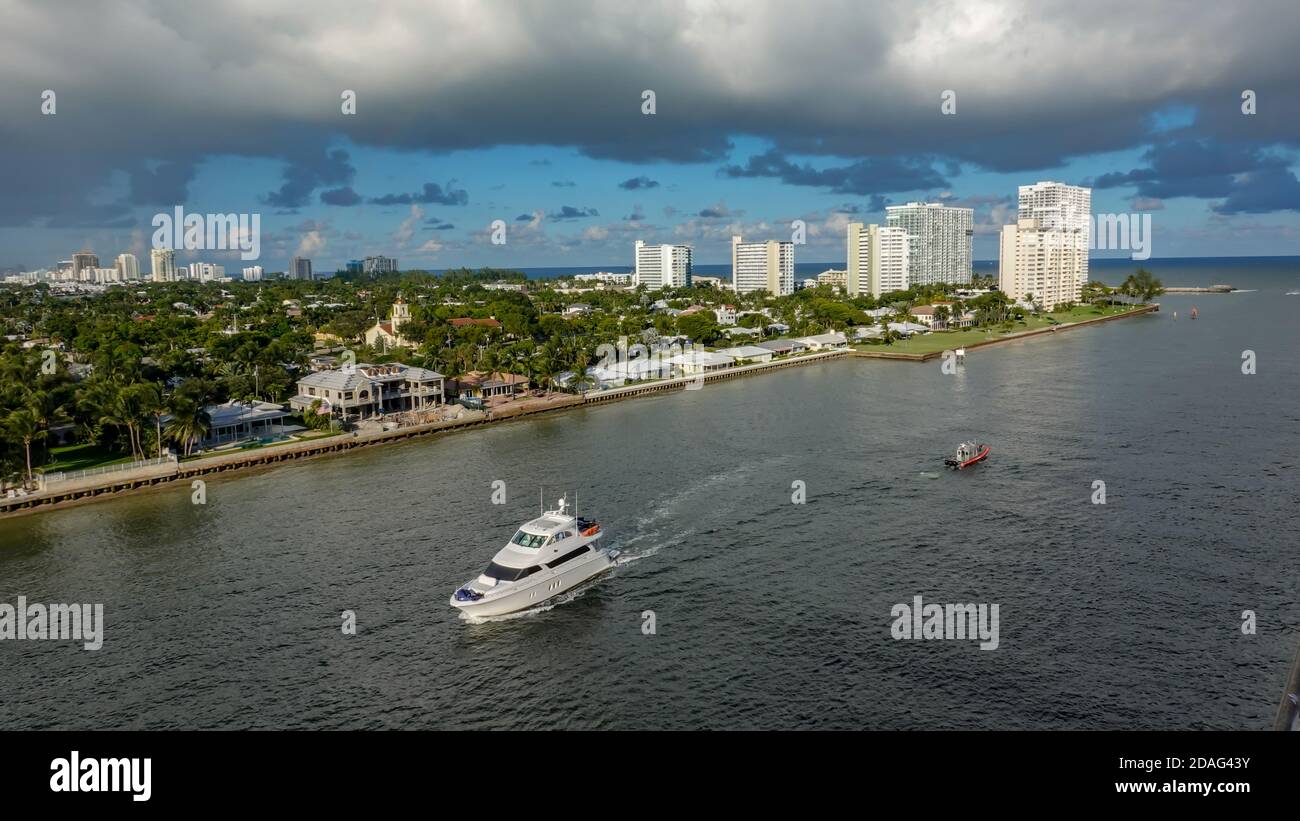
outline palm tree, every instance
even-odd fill
[[[1126,281],[1126,285],[1130,286],[1132,295],[1140,298],[1143,303],[1149,302],[1153,297],[1164,293],[1163,283],[1144,268],[1139,268],[1137,272]]]
[[[26,487],[31,488],[34,484],[31,457],[31,442],[36,439],[45,437],[46,431],[41,427],[41,423],[37,413],[29,407],[23,407],[10,412],[5,422],[5,431],[12,441],[21,442],[25,451],[26,461]]]
[[[210,416],[200,402],[185,394],[174,394],[169,403],[172,418],[164,429],[167,436],[182,447],[183,455],[189,456],[195,444],[203,439],[210,428]]]
[[[156,456],[161,459],[163,443],[161,420],[167,409],[166,401],[161,391],[155,386],[148,383],[141,392],[141,396],[144,408],[155,417],[156,431]]]

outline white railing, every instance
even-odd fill
[[[72,471],[64,471],[42,475],[42,483],[44,487],[48,487],[52,484],[83,479],[89,477],[134,470],[167,464],[172,465],[177,464],[177,457],[170,453],[166,456],[130,462]]]

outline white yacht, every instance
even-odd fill
[[[496,616],[524,610],[542,603],[597,575],[611,566],[619,551],[603,548],[598,544],[604,533],[599,522],[569,515],[566,498],[561,497],[556,508],[524,524],[506,545],[496,554],[483,573],[456,590],[449,601],[451,606],[473,616]]]

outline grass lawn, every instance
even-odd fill
[[[1062,324],[1123,314],[1145,306],[1090,306],[1077,306],[1069,311],[1060,311],[1036,316],[1027,316],[1024,321],[1016,322],[1010,331],[1003,331],[1000,327],[959,331],[943,331],[913,336],[906,340],[897,340],[890,344],[860,344],[853,346],[859,350],[881,353],[916,354],[927,354],[971,345],[975,343],[1048,327],[1054,324]]]
[[[78,444],[74,445],[57,446],[50,449],[52,459],[50,463],[40,467],[46,473],[81,470],[108,465],[131,462],[134,458],[130,455],[125,455],[97,444]],[[33,454],[36,459],[36,448],[33,446]]]

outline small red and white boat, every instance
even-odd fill
[[[990,446],[984,443],[964,442],[958,446],[955,456],[945,460],[945,464],[951,468],[959,470],[979,462],[987,458],[990,452]]]

